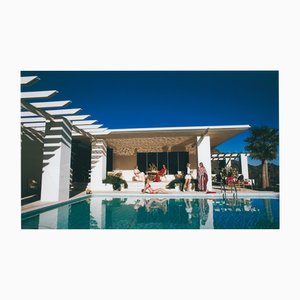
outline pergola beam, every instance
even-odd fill
[[[37,108],[59,108],[64,107],[71,103],[71,101],[69,100],[63,100],[59,101],[43,102],[31,102],[30,104]]]
[[[72,121],[72,124],[77,126],[80,125],[89,125],[97,122],[97,120],[85,120],[81,121]]]
[[[250,156],[250,153],[238,152],[240,153],[216,153],[211,155],[211,159],[216,161],[219,160],[224,160],[228,158],[235,160],[242,154],[247,155],[245,156]]]
[[[48,113],[47,112],[40,109],[36,108],[32,105],[23,100],[21,100],[21,107],[28,110],[41,117],[43,117],[49,120],[54,121],[53,117]]]
[[[43,117],[28,117],[26,118],[21,118],[21,122],[23,123],[36,122],[44,122],[45,120],[45,118]],[[89,115],[73,115],[69,116],[63,116],[70,121],[77,120],[83,120],[91,116]]]
[[[21,77],[21,85],[25,86],[26,85],[30,85],[40,80],[41,79],[37,76],[23,76],[25,77]]]
[[[91,116],[89,115],[76,115],[72,116],[66,116],[64,117],[70,121],[79,120],[83,120]]]
[[[74,109],[70,109],[52,110],[46,110],[45,112],[51,115],[52,116],[59,116],[75,114],[81,110],[81,108],[76,108]],[[36,113],[29,111],[25,111],[27,112],[21,112],[21,117],[28,117],[35,116],[36,114]]]
[[[88,132],[82,129],[81,129],[74,125],[72,125],[72,129],[78,133],[89,138],[93,141],[97,139],[96,138]]]
[[[74,125],[81,129],[85,129],[83,130],[88,131],[91,129],[97,129],[101,127],[102,125],[103,124],[95,125],[78,125],[72,124]],[[27,127],[36,128],[45,129],[46,124],[45,122],[43,123],[24,123],[24,126]]]
[[[23,126],[25,127],[29,127],[33,128],[38,127],[45,127],[45,122],[39,122],[41,123],[35,122],[37,123],[24,123]]]
[[[52,117],[54,116],[50,114],[48,112],[41,109],[37,108],[23,100],[21,100],[21,106],[26,109],[33,113],[45,118],[50,121],[54,122],[58,119]],[[95,139],[90,133],[83,130],[74,125],[71,125],[73,130],[91,139],[91,140],[95,140]],[[60,111],[64,111],[63,110],[60,110]],[[68,110],[64,110],[65,111],[67,111]],[[81,110],[80,108],[79,110]],[[62,118],[64,118],[63,116]]]
[[[59,92],[56,90],[51,90],[47,91],[43,91],[25,92],[21,92],[21,99],[24,100],[29,99],[44,98],[48,98],[57,94]]]
[[[44,135],[37,131],[31,128],[26,128],[25,126],[21,125],[21,132],[28,136],[28,133],[31,137],[32,136],[37,140],[42,143],[43,141]]]
[[[102,124],[97,124],[93,125],[76,125],[78,127],[82,129],[84,129],[88,131],[91,129],[97,129],[101,127],[102,126],[104,125]],[[76,124],[72,124],[74,125]]]

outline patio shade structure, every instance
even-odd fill
[[[225,167],[231,167],[231,161],[233,161],[237,159],[239,159],[241,164],[241,172],[245,179],[249,179],[248,162],[248,158],[250,155],[250,153],[245,153],[241,152],[243,153],[220,153],[212,154],[212,156],[211,160],[216,161],[225,160]]]
[[[91,177],[91,181],[98,182],[101,184],[100,178],[104,179],[106,172],[102,173],[102,156],[106,156],[106,145],[95,137],[98,133],[105,135],[109,134],[108,128],[102,128],[103,124],[95,124],[98,120],[86,120],[91,115],[77,115],[81,110],[80,108],[62,109],[71,103],[71,100],[51,101],[46,101],[51,97],[56,96],[59,92],[55,90],[45,91],[21,92],[21,133],[31,140],[43,143],[43,163],[42,172],[41,201],[61,201],[69,199],[70,168],[72,136],[83,136],[89,139],[93,145],[101,146],[101,151],[92,156]],[[21,85],[24,87],[37,83],[40,79],[36,76],[21,77]],[[43,102],[32,102],[36,99],[43,99]],[[101,163],[101,171],[97,166]]]

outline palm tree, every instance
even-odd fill
[[[266,126],[261,127],[253,127],[249,129],[251,136],[245,139],[245,142],[250,143],[244,148],[248,151],[250,151],[250,156],[255,159],[261,160],[262,164],[262,188],[265,189],[269,187],[268,165],[268,161],[277,158],[277,147],[279,143],[279,134],[278,129],[271,128]]]

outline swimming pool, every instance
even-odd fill
[[[279,199],[259,198],[218,198],[214,199],[194,198],[157,198],[126,197],[122,198],[93,196],[87,196],[71,203],[48,209],[43,209],[35,212],[23,213],[21,225],[22,229],[279,229]]]

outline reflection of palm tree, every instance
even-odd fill
[[[268,221],[272,224],[274,220],[273,215],[271,204],[271,199],[264,199],[264,204],[267,217]]]

